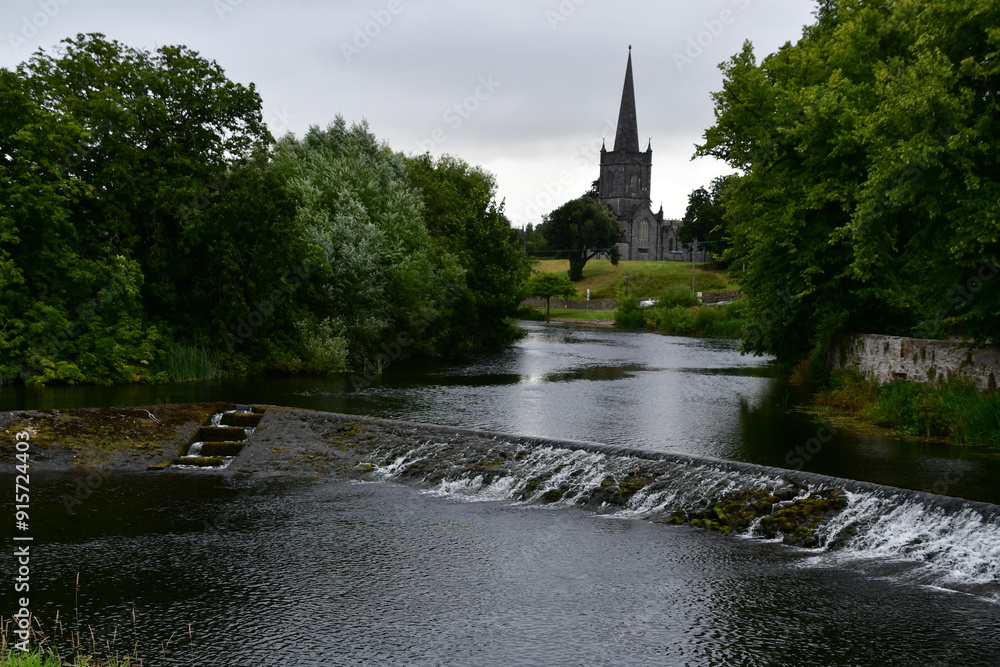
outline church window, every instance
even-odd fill
[[[649,226],[648,222],[644,220],[640,223],[639,230],[639,243],[644,246],[648,244],[649,238]]]
[[[675,240],[672,236],[669,240],[668,244],[668,248],[669,252],[674,252],[675,250]]]
[[[633,196],[637,196],[639,188],[639,177],[635,174],[631,174],[629,181],[629,194]]]

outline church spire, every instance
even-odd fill
[[[625,79],[614,146],[614,152],[624,151],[638,153],[639,151],[635,98],[633,80],[631,54],[631,47],[630,45]]]

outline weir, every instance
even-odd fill
[[[965,592],[1000,603],[1000,506],[853,480],[725,460],[571,440],[556,440],[326,413],[312,413],[340,422],[340,429],[326,439],[355,459],[350,471],[361,478],[414,484],[428,492],[478,501],[508,501],[546,505],[555,508],[578,508],[607,516],[712,529],[750,539],[784,542],[816,566],[848,566],[914,583]]]

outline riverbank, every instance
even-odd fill
[[[994,450],[1000,446],[1000,395],[995,392],[980,393],[970,380],[954,377],[943,383],[929,384],[900,379],[878,384],[853,371],[841,370],[832,373],[826,384],[813,394],[809,411],[831,420],[847,423],[857,430],[869,430],[898,437],[988,447]]]

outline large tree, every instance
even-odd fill
[[[981,339],[995,335],[1000,308],[1000,283],[991,267],[1000,248],[1000,156],[995,149],[1000,133],[1000,60],[996,56],[1000,42],[1000,2],[967,0],[825,0],[801,40],[758,62],[750,45],[722,66],[726,81],[715,95],[716,121],[697,153],[721,158],[743,173],[727,191],[726,205],[733,245],[726,258],[747,268],[740,281],[747,296],[750,322],[744,348],[794,360],[821,349],[828,337],[842,330],[925,335],[959,323]]]
[[[544,220],[542,231],[549,246],[568,258],[570,265],[568,276],[574,282],[583,279],[583,270],[587,261],[601,253],[609,254],[613,264],[618,264],[619,254],[617,244],[621,237],[620,225],[610,209],[590,196],[585,195],[568,202],[551,212]]]
[[[519,335],[519,330],[510,318],[516,313],[522,286],[529,272],[529,267],[518,237],[505,214],[503,202],[496,201],[496,183],[493,175],[454,156],[444,156],[436,160],[425,154],[408,158],[406,164],[410,182],[422,192],[427,229],[439,244],[455,256],[464,273],[464,285],[457,286],[462,293],[452,296],[451,321],[439,323],[442,349],[469,350],[509,342]]]

